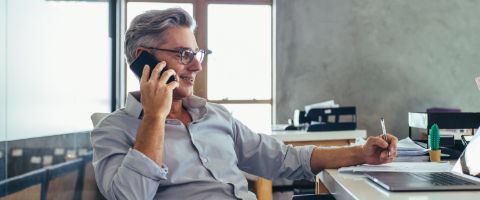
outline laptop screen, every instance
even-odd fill
[[[458,160],[452,170],[453,171],[458,173],[462,173],[466,175],[474,176],[478,178],[480,178],[480,158],[479,154],[480,150],[480,128],[479,128]]]

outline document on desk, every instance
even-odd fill
[[[389,163],[380,165],[360,165],[347,167],[343,167],[338,169],[339,172],[355,173],[368,172],[447,172],[451,170],[453,166],[447,162],[393,162]]]
[[[408,137],[398,141],[397,148],[397,156],[401,157],[402,156],[417,156],[424,155],[428,153],[428,149],[426,149],[418,145],[412,140]]]

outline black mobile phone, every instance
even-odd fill
[[[146,51],[142,51],[140,55],[130,64],[130,68],[139,80],[140,80],[145,65],[149,65],[150,67],[150,72],[149,77],[150,77],[153,70],[156,65],[157,65],[158,61],[154,56]],[[176,81],[176,77],[173,75],[168,79],[167,84],[173,81]],[[163,72],[167,70],[169,66],[165,66],[160,73],[160,74],[159,78]]]

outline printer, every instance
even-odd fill
[[[357,126],[356,125],[356,107],[352,106],[346,107],[340,107],[336,104],[332,104],[333,106],[329,107],[325,107],[320,106],[318,107],[306,106],[306,110],[300,110],[296,109],[294,112],[293,120],[289,120],[289,126],[286,127],[285,130],[295,130],[318,131],[327,131],[350,130],[355,130]]]

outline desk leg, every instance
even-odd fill
[[[316,176],[315,187],[315,194],[326,194],[330,193],[326,187],[321,181],[319,177],[320,176]],[[320,172],[323,173],[325,172]]]
[[[255,183],[255,189],[257,197],[258,200],[272,200],[272,181],[264,178],[258,177],[257,181]]]

